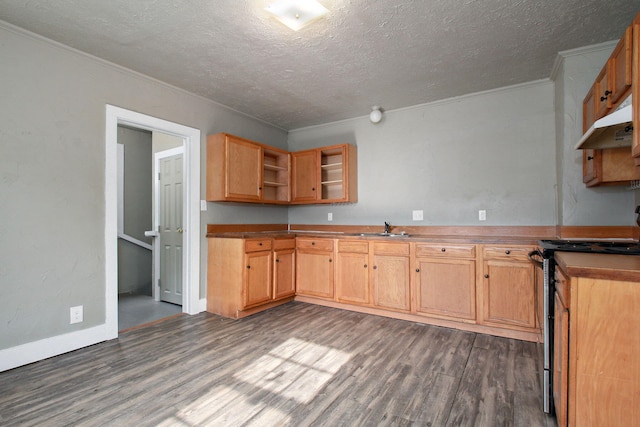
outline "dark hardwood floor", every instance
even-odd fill
[[[124,333],[117,339],[12,370],[0,374],[0,426],[243,426],[554,426],[554,419],[543,415],[537,363],[539,347],[535,344],[301,303],[290,303],[241,320],[232,320],[205,313],[194,316],[180,316]]]

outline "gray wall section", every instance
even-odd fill
[[[106,103],[188,126],[201,130],[202,171],[205,171],[205,140],[208,133],[227,132],[287,149],[287,132],[251,118],[220,105],[153,80],[25,34],[0,23],[0,97],[0,177],[1,220],[0,225],[0,349],[6,348],[99,325],[105,323],[105,183],[105,131]],[[210,203],[206,212],[202,212],[201,271],[200,285],[203,298],[206,278],[206,224],[224,222],[269,223],[287,223],[287,208],[228,206]],[[69,325],[69,307],[84,305],[84,323]],[[204,198],[205,182],[202,173],[201,198]]]
[[[413,225],[554,225],[556,200],[555,145],[553,97],[553,84],[548,80],[385,113],[382,123],[374,125],[364,118],[291,131],[288,148],[292,151],[336,143],[347,142],[357,145],[359,199],[357,204],[326,206],[297,206],[289,209],[289,223],[327,224],[327,212],[333,212],[333,222],[343,224],[381,224],[387,220],[398,226]],[[424,221],[412,222],[412,210],[424,210]],[[478,212],[486,209],[487,221],[478,222]]]

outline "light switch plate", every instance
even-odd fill
[[[205,200],[201,200],[201,205],[200,207],[201,211],[207,211],[207,201]]]
[[[478,213],[478,217],[479,221],[486,221],[486,210],[479,210]]]
[[[80,306],[70,307],[70,324],[80,323],[83,322],[83,307],[82,305]]]
[[[413,221],[423,221],[423,210],[413,210],[412,213]]]
[[[327,219],[328,221],[332,221],[333,219],[332,213],[328,213]]]

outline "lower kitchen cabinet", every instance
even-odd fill
[[[365,241],[357,241],[337,240],[337,262],[336,299],[338,302],[367,305],[370,303],[369,290],[369,242]]]
[[[482,316],[479,320],[481,324],[510,328],[535,330],[538,326],[536,320],[536,292],[535,267],[528,259],[527,255],[533,248],[526,246],[490,246],[484,245],[482,252]]]
[[[476,316],[475,255],[475,245],[429,244],[418,242],[415,246],[415,273],[416,313],[422,315],[458,319],[475,320]]]
[[[556,285],[554,343],[554,399],[559,426],[638,426],[640,418],[640,364],[637,359],[640,352],[640,336],[637,332],[640,328],[640,283],[634,282],[570,276],[559,272],[557,267],[555,277],[564,278],[564,290],[560,279]]]
[[[410,311],[410,243],[406,242],[381,242],[373,241],[372,245],[370,258],[372,266],[371,276],[370,277],[373,296],[373,305],[381,308],[398,311]]]
[[[334,248],[332,239],[315,238],[296,238],[296,291],[298,295],[317,297],[328,299],[332,299],[334,295]]]
[[[295,291],[292,281],[292,271],[287,271],[287,267],[274,274],[273,265],[274,253],[271,239],[208,238],[207,311],[213,313],[228,317],[237,318],[246,316],[292,299]],[[282,288],[289,288],[287,292],[282,291]],[[293,247],[293,242],[288,244]]]
[[[283,239],[273,239],[273,298],[278,299],[293,296],[295,295],[295,238],[287,238]]]

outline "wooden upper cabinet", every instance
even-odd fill
[[[610,108],[612,104],[610,95],[609,76],[608,71],[609,67],[607,63],[601,71],[595,81],[594,86],[595,110],[595,118],[597,119],[603,117]]]
[[[311,201],[319,203],[357,202],[357,162],[356,147],[348,143],[292,153],[292,172],[293,180],[292,203],[307,203]]]
[[[608,72],[610,84],[610,89],[611,93],[609,97],[612,105],[621,100],[628,92],[631,87],[632,83],[632,25],[627,29],[614,50],[607,64],[609,68]]]
[[[292,202],[296,203],[305,202],[315,202],[318,194],[317,187],[318,176],[317,167],[319,162],[317,158],[318,154],[317,150],[307,150],[305,151],[295,152],[291,154],[292,162]]]
[[[207,186],[206,195],[208,201],[250,201],[255,202],[261,200],[262,162],[263,150],[262,146],[245,139],[226,134],[215,134],[207,137]]]

